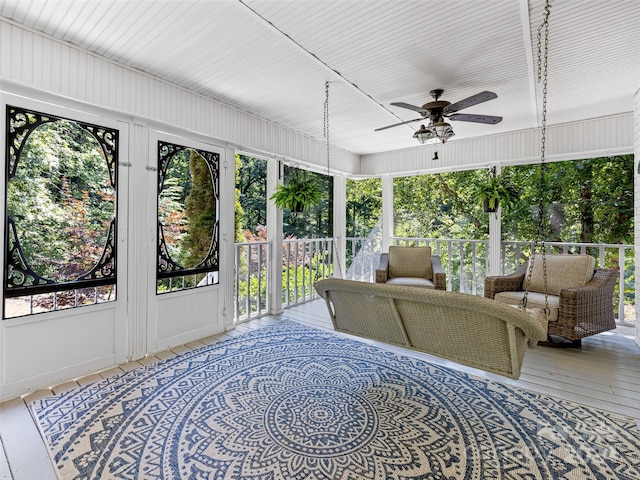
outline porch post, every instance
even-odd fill
[[[382,226],[381,230],[382,238],[381,252],[388,252],[390,246],[392,241],[394,221],[393,214],[393,178],[389,176],[382,176]]]
[[[489,258],[487,275],[497,276],[503,274],[502,270],[501,253],[501,213],[502,207],[499,205],[496,213],[488,213],[489,219],[489,237],[488,254]],[[496,175],[501,175],[501,167],[496,165]]]
[[[635,273],[635,339],[637,344],[640,345],[640,307],[639,303],[640,295],[640,85],[634,95],[634,213],[634,229]]]
[[[269,304],[269,314],[282,314],[282,256],[283,234],[283,216],[282,211],[276,207],[273,201],[268,200],[276,190],[277,185],[282,183],[283,171],[284,167],[282,162],[278,160],[269,160],[267,163],[267,183],[266,187],[267,213],[267,240],[270,246],[269,252],[268,287],[267,295]]]
[[[334,246],[335,247],[334,258],[334,277],[339,278],[347,278],[346,263],[346,178],[343,176],[333,176],[333,236],[336,242]]]

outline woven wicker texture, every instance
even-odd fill
[[[434,288],[438,290],[446,290],[446,275],[442,267],[440,257],[434,255],[430,255],[430,261],[431,275],[429,278],[430,281],[420,281],[427,279],[423,277],[409,276],[400,276],[393,278],[393,283],[397,285],[408,285],[416,287],[430,288]],[[375,279],[376,283],[386,283],[394,276],[390,274],[390,266],[389,253],[382,253],[376,271]],[[431,247],[390,247],[390,251],[396,248],[408,249],[429,248]]]
[[[327,279],[316,283],[316,290],[326,300],[334,327],[338,331],[385,342],[398,344],[462,364],[518,379],[527,344],[533,346],[539,341],[546,339],[546,318],[540,310],[526,312],[479,297],[458,293],[391,285],[384,285],[338,279]]]
[[[596,269],[591,279],[583,287],[561,288],[558,297],[558,304],[557,321],[549,321],[547,333],[564,337],[570,340],[578,340],[582,338],[616,328],[615,319],[613,313],[613,292],[618,276],[618,271],[607,269]],[[506,291],[517,292],[524,292],[523,283],[527,269],[527,264],[523,264],[512,274],[504,276],[494,276],[485,278],[484,296],[492,300],[497,293]]]

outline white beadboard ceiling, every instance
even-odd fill
[[[429,90],[444,88],[443,99],[455,102],[484,90],[494,91],[499,98],[463,111],[505,117],[498,125],[452,122],[456,136],[450,141],[536,127],[540,125],[542,87],[537,82],[537,30],[543,18],[544,0],[145,0],[0,0],[0,15],[13,22],[159,78],[318,139],[323,140],[323,109],[326,81],[330,81],[330,143],[358,155],[416,147],[412,134],[422,121],[377,132],[373,129],[421,116],[409,110],[391,106],[390,102],[405,102],[419,106],[431,100]],[[640,86],[640,0],[551,0],[548,70],[548,124],[552,125],[633,111],[633,94]]]

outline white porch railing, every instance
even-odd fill
[[[284,240],[282,247],[282,305],[286,308],[317,298],[314,287],[316,282],[333,274],[335,241],[330,238]],[[392,238],[394,245],[424,245],[431,246],[435,255],[439,255],[446,273],[448,290],[477,295],[484,295],[484,279],[488,270],[488,240],[404,238]],[[266,242],[236,244],[235,321],[248,320],[268,313],[270,309],[268,291],[270,245]],[[614,301],[619,324],[633,325],[634,319],[634,245],[550,242],[545,244],[549,253],[585,253],[595,256],[598,267],[619,269],[620,275]],[[375,281],[375,271],[381,251],[382,238],[347,237],[346,242],[346,265],[338,273],[345,278],[363,281]],[[502,241],[501,265],[505,274],[513,271],[519,263],[529,256],[533,242],[515,241]]]
[[[318,298],[314,287],[318,280],[329,277],[333,272],[335,241],[331,238],[319,239],[288,239],[283,241],[282,248],[282,306],[286,308]],[[270,287],[269,282],[271,266],[268,260],[271,256],[271,244],[267,242],[235,243],[234,321],[245,321],[267,314],[270,310]]]
[[[270,266],[268,261],[271,251],[271,242],[251,242],[249,243],[235,243],[234,306],[234,321],[243,320],[248,320],[259,317],[268,313],[270,308],[268,281],[270,277]]]
[[[289,239],[283,241],[283,293],[282,303],[284,308],[306,302],[318,298],[314,286],[317,281],[333,275],[334,249],[335,241],[331,238],[322,238],[320,239]]]

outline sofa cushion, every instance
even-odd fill
[[[431,247],[411,247],[391,246],[389,249],[389,278],[402,277],[418,277],[430,280],[433,278],[431,258]]]
[[[524,291],[506,291],[495,294],[494,298],[496,301],[518,307],[525,293]],[[527,294],[527,309],[545,309],[545,294],[531,291]],[[559,308],[559,297],[554,295],[547,295],[549,311],[548,321],[552,322],[557,321]]]
[[[595,268],[595,258],[589,255],[583,254],[555,254],[546,256],[547,284],[547,293],[551,295],[559,295],[562,288],[569,288],[582,287],[592,279]],[[544,293],[545,289],[543,260],[541,254],[536,254],[533,260],[533,269],[529,286],[525,283],[524,288],[532,292]]]
[[[410,286],[426,288],[435,289],[435,285],[433,281],[424,278],[418,277],[395,277],[390,279],[386,282],[387,284],[396,285]]]

